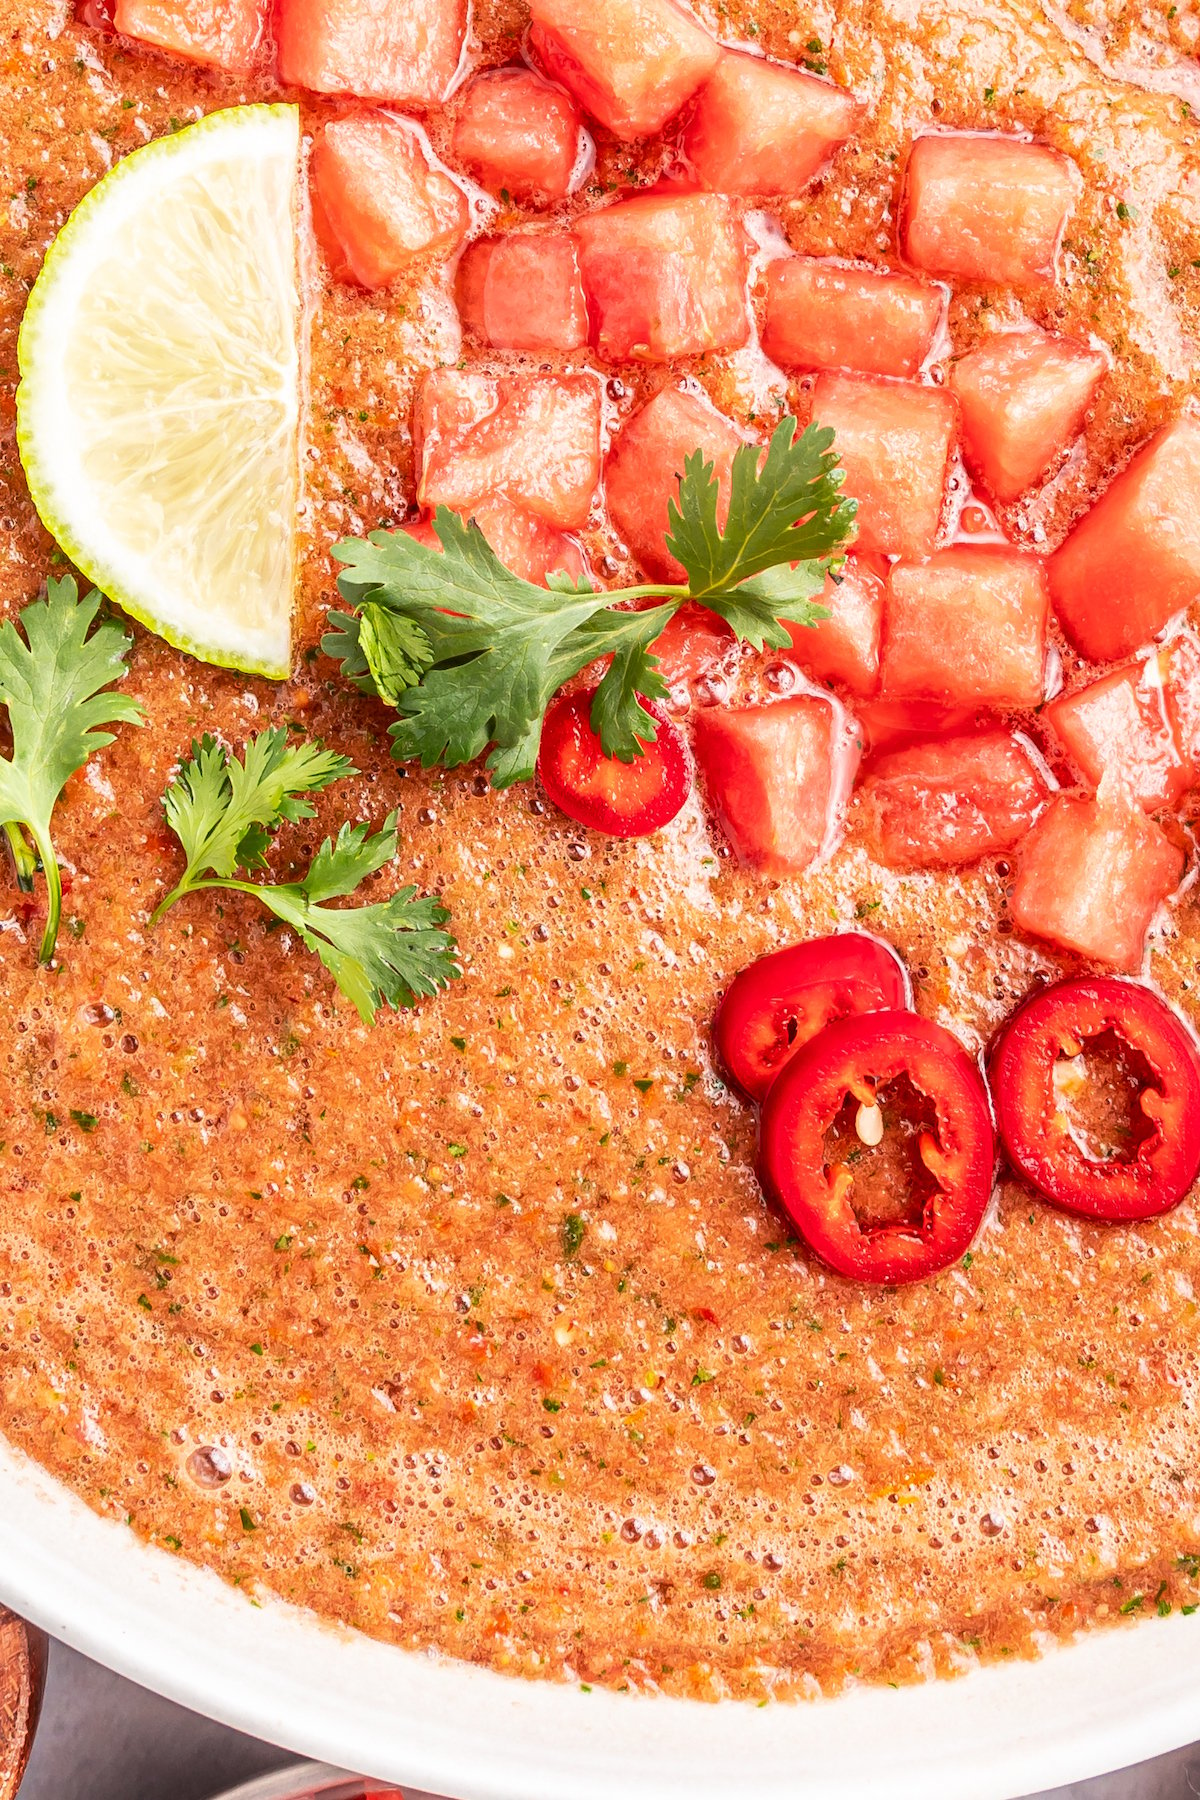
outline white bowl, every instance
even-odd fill
[[[981,1669],[961,1679],[900,1689],[858,1688],[833,1701],[762,1707],[637,1698],[505,1677],[449,1660],[399,1651],[279,1603],[258,1607],[210,1573],[140,1544],[127,1529],[102,1518],[0,1440],[0,1598],[65,1641],[136,1682],[223,1722],[334,1765],[463,1800],[734,1800],[742,1796],[920,1796],[920,1800],[1004,1800],[1126,1765],[1200,1738],[1200,1614],[1097,1632],[1040,1660]]]
[[[214,1797],[213,1800],[310,1800],[310,1796],[323,1800],[326,1793],[332,1796],[348,1785],[345,1773],[328,1765],[310,1762],[287,1767],[256,1778]]]

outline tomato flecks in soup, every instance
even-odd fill
[[[538,115],[475,85],[483,71],[523,70],[524,8],[489,1],[433,0],[379,10],[285,0],[246,74],[71,22],[53,0],[4,0],[2,366],[9,402],[22,301],[66,212],[131,148],[235,99],[277,99],[272,52],[311,138],[376,102],[426,132],[415,184],[331,183],[361,214],[315,253],[296,678],[278,686],[196,664],[139,631],[129,681],[154,721],[102,750],[59,808],[58,845],[73,874],[56,970],[34,970],[35,900],[1,885],[0,1416],[6,1434],[103,1510],[170,1550],[390,1639],[523,1674],[711,1697],[805,1694],[855,1678],[906,1681],[1119,1617],[1130,1600],[1194,1606],[1200,1382],[1188,1348],[1199,1269],[1192,1198],[1131,1231],[1041,1205],[1014,1179],[955,1266],[894,1290],[841,1278],[762,1200],[751,1112],[715,1077],[708,1023],[737,970],[782,946],[861,928],[897,946],[920,1014],[978,1052],[1038,980],[1076,972],[1081,954],[1140,967],[1187,1013],[1198,942],[1189,898],[1162,914],[1185,861],[1175,821],[1092,782],[1028,709],[1037,648],[1070,696],[1135,659],[1196,597],[1192,445],[1183,417],[1200,292],[1190,253],[1196,126],[1174,95],[1110,80],[1028,0],[1008,0],[980,33],[978,0],[940,0],[903,20],[861,0],[809,17],[773,2],[692,16],[672,0],[539,0],[528,47],[555,99]],[[607,585],[682,579],[664,539],[681,460],[698,447],[715,461],[725,519],[733,449],[824,403],[860,508],[855,556],[923,558],[956,542],[973,479],[1011,547],[1046,561],[1051,614],[1018,608],[1020,682],[977,701],[976,662],[929,681],[918,634],[888,651],[884,566],[870,568],[824,642],[798,625],[792,650],[705,646],[685,622],[667,715],[709,758],[730,824],[692,804],[648,840],[583,833],[530,785],[495,794],[480,772],[393,767],[383,714],[319,658],[337,540],[460,506],[537,581],[565,567]],[[406,876],[448,899],[467,972],[450,995],[366,1032],[311,958],[239,899],[194,898],[145,931],[170,878],[159,796],[183,746],[206,729],[232,744],[267,724],[303,726],[363,771],[272,853],[283,880],[340,817],[398,815]],[[855,1175],[863,1229],[922,1235],[910,1209],[976,1189],[920,1158],[923,1139],[954,1154],[913,1071],[895,1073],[877,1147],[836,1112],[824,1148]],[[874,755],[922,750],[887,774],[873,837],[852,808],[847,838],[816,862],[829,757],[805,760],[817,786],[781,792],[760,749],[777,731],[797,757],[837,699]],[[45,579],[50,554],[11,455],[3,467],[2,606],[10,615]],[[782,194],[772,146],[718,141],[705,119],[756,121],[752,84],[796,133],[814,179]],[[1194,660],[1181,633],[1153,649],[1183,757],[1196,764]],[[518,247],[464,263],[465,336],[439,217],[442,173],[467,196],[469,241]],[[883,302],[851,319],[770,267],[763,244]],[[908,177],[912,138],[931,143],[948,122],[1001,152]],[[1024,766],[1027,736],[1069,791],[1040,810],[1038,766],[1007,813],[995,770]],[[397,194],[425,207],[425,246],[394,262],[411,224]],[[503,267],[558,272],[537,293],[497,285]],[[815,391],[794,320],[822,321]],[[1009,644],[1003,622],[975,607],[976,645]],[[889,653],[907,691],[879,696]],[[1002,160],[1022,183],[989,199]],[[1032,835],[1003,845],[1016,809]]]

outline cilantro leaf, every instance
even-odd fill
[[[376,872],[397,853],[395,815],[391,814],[379,833],[371,834],[367,825],[343,823],[335,840],[326,839],[319,848],[304,879],[303,886],[308,899],[317,902],[352,893],[368,876]]]
[[[263,731],[249,741],[241,762],[208,734],[196,744],[165,793],[163,802],[168,824],[181,841],[189,862],[180,886],[184,890],[207,871],[222,877],[232,876],[236,868],[262,868],[271,836],[285,820],[296,821],[313,816],[313,807],[302,795],[324,788],[338,778],[356,772],[348,759],[313,742],[292,746],[283,727]]]
[[[443,928],[450,915],[435,897],[418,897],[412,886],[399,889],[386,900],[353,907],[332,907],[323,903],[349,895],[397,854],[396,817],[391,813],[378,833],[364,824],[343,823],[335,839],[325,838],[301,880],[279,884],[235,878],[233,870],[263,867],[263,853],[281,822],[312,817],[315,811],[305,796],[354,771],[347,759],[313,744],[290,747],[285,730],[264,731],[248,741],[241,761],[209,737],[195,744],[164,796],[164,810],[188,857],[184,876],[154,911],[152,924],[187,893],[209,888],[251,894],[297,933],[306,948],[316,953],[368,1025],[384,1003],[399,1008],[438,991],[459,975],[455,941]]]
[[[275,915],[295,928],[307,948],[315,952],[369,1025],[384,1002],[398,1008],[439,991],[458,975],[454,940],[440,928],[450,916],[435,898],[417,897],[415,887],[404,887],[384,901],[351,908],[333,908],[320,903],[350,893],[396,854],[396,814],[390,814],[377,834],[364,825],[342,824],[336,840],[324,840],[303,880],[287,884],[234,884],[258,897]]]
[[[774,431],[764,457],[757,445],[741,445],[733,457],[728,513],[723,529],[718,522],[718,486],[713,467],[698,450],[686,459],[678,500],[669,499],[667,549],[686,569],[691,596],[723,613],[722,598],[749,578],[780,565],[813,561],[836,549],[848,535],[857,503],[840,495],[842,472],[832,449],[834,430],[814,425],[801,432],[794,418],[785,417]]]
[[[429,647],[430,661],[418,685],[396,692],[394,702],[399,718],[392,730],[396,760],[419,760],[424,767],[469,763],[494,745],[489,764],[501,785],[532,775],[543,716],[555,690],[591,657],[581,649],[582,661],[560,653],[572,632],[606,604],[606,595],[542,589],[513,574],[497,559],[477,525],[440,506],[434,519],[441,553],[402,532],[374,532],[368,540],[345,540],[332,553],[345,567],[338,589],[362,609],[386,611],[420,629]],[[387,670],[372,657],[372,643],[364,640],[360,622],[358,644],[380,694],[389,683]],[[326,640],[323,648],[335,655],[337,646]]]
[[[418,685],[431,663],[432,653],[428,638],[420,626],[411,620],[394,614],[377,605],[369,603],[362,608],[357,621],[359,641],[364,659],[379,697],[396,706],[401,690]]]
[[[763,642],[773,647],[787,648],[792,640],[788,628],[794,626],[810,628],[831,615],[831,609],[814,601],[823,590],[827,573],[836,584],[842,578],[836,569],[829,570],[820,561],[802,561],[793,566],[784,565],[767,569],[745,580],[714,606],[740,637],[754,642],[756,633],[761,633]]]
[[[606,607],[580,628],[578,635],[581,646],[586,642],[591,646],[581,666],[605,654],[613,658],[595,693],[590,716],[591,727],[599,735],[604,754],[629,763],[642,753],[641,745],[655,741],[658,725],[641,704],[641,698],[664,699],[669,691],[651,649],[677,609],[675,603],[637,611]]]
[[[358,614],[347,613],[334,609],[327,613],[328,630],[322,636],[321,647],[326,655],[340,663],[342,676],[363,693],[379,698],[379,691],[360,643],[360,619]]]
[[[384,699],[399,715],[391,730],[395,760],[454,766],[487,755],[494,786],[501,787],[534,774],[546,708],[559,688],[595,660],[611,658],[594,696],[591,718],[605,754],[631,762],[656,735],[656,726],[641,701],[667,694],[652,646],[682,603],[698,601],[723,617],[737,637],[759,648],[791,644],[789,625],[810,626],[829,613],[817,603],[831,562],[852,533],[855,502],[842,498],[832,431],[785,418],[765,449],[748,444],[734,455],[728,516],[720,525],[715,471],[700,451],[687,458],[677,498],[668,502],[669,548],[687,571],[688,585],[651,583],[601,593],[559,571],[541,588],[506,570],[475,523],[439,506],[434,520],[440,551],[401,530],[342,541],[332,553],[343,566],[338,591],[357,613],[332,612],[322,646],[357,687]],[[653,597],[659,604],[639,610],[630,606]]]
[[[12,742],[11,757],[0,757],[0,823],[6,827],[20,884],[32,886],[33,858],[23,832],[28,831],[43,869],[48,889],[48,917],[38,956],[47,963],[54,953],[61,913],[61,878],[51,835],[51,816],[66,782],[96,750],[113,741],[114,733],[99,728],[110,723],[141,723],[144,709],[132,697],[112,691],[108,685],[126,674],[126,658],[133,639],[115,621],[105,620],[90,633],[102,598],[93,590],[80,601],[73,577],[49,580],[46,599],[33,602],[19,614],[24,640],[11,619],[0,625],[0,702],[6,707]]]

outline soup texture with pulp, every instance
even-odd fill
[[[576,829],[526,785],[496,794],[474,768],[425,774],[389,760],[385,711],[352,691],[317,649],[334,584],[331,543],[404,518],[414,495],[410,406],[420,376],[463,355],[446,265],[435,261],[380,294],[314,278],[296,677],[278,685],[203,666],[137,628],[127,685],[148,712],[70,782],[55,825],[70,884],[55,967],[36,967],[41,904],[0,886],[0,1425],[11,1441],[150,1543],[378,1636],[519,1673],[704,1697],[809,1695],[855,1678],[903,1681],[1032,1650],[1091,1624],[1193,1607],[1200,1598],[1196,1201],[1138,1227],[1092,1225],[1005,1183],[971,1254],[946,1274],[902,1290],[864,1288],[827,1272],[765,1202],[754,1173],[754,1119],[714,1071],[709,1022],[731,975],[756,955],[799,938],[854,926],[887,938],[912,971],[916,1007],[980,1049],[1038,975],[1070,966],[1007,927],[1003,861],[948,875],[895,875],[873,864],[854,835],[812,873],[779,881],[738,868],[696,797],[652,840],[616,842]],[[999,514],[1014,542],[1053,547],[1109,471],[1195,388],[1200,176],[1191,45],[1169,9],[1003,0],[800,0],[698,10],[714,32],[794,63],[813,52],[868,104],[865,124],[803,195],[778,202],[757,234],[811,253],[894,261],[898,175],[912,134],[933,124],[1024,132],[1069,154],[1082,174],[1055,285],[1027,299],[968,286],[952,300],[945,353],[969,347],[996,308],[1107,346],[1112,358],[1084,438],[1049,485]],[[349,755],[362,773],[319,798],[319,820],[286,828],[272,859],[283,880],[338,820],[399,814],[401,875],[446,898],[465,973],[449,993],[366,1028],[311,957],[248,899],[198,894],[147,929],[181,864],[160,801],[178,757],[205,730],[235,745],[268,723],[297,725]],[[1,607],[12,617],[54,566],[19,472],[13,427],[17,324],[46,247],[70,210],[120,155],[222,104],[279,96],[270,81],[229,84],[77,22],[62,0],[0,0]],[[753,348],[681,368],[752,430],[809,400]],[[1198,934],[1186,891],[1152,933],[1148,975],[1189,1014]],[[658,175],[675,152],[662,138],[635,149],[596,130],[596,165],[564,212]],[[523,360],[601,369],[612,430],[664,380],[664,370],[607,368],[589,352]],[[489,2],[476,9],[468,55],[480,67],[518,55],[525,17]],[[723,678],[732,693],[768,693],[772,659],[747,654]],[[633,579],[600,525],[586,533],[594,564]],[[446,158],[454,103],[423,121]],[[339,107],[302,96],[306,131]]]

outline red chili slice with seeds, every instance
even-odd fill
[[[990,1068],[1001,1137],[1012,1164],[1046,1199],[1065,1209],[1099,1219],[1135,1221],[1163,1213],[1184,1198],[1200,1170],[1200,1053],[1190,1032],[1172,1009],[1146,986],[1106,977],[1059,982],[1030,998],[1008,1024],[992,1058]]]
[[[792,1058],[770,1090],[763,1109],[760,1144],[763,1181],[809,1245],[839,1274],[875,1285],[909,1283],[931,1276],[959,1259],[969,1247],[983,1217],[993,1188],[995,1147],[987,1093],[977,1068],[963,1046],[939,1025],[910,1012],[886,1011],[844,1018],[829,1025]]]
[[[910,996],[907,976],[897,956],[887,945],[865,934],[848,932],[802,943],[768,954],[739,972],[722,998],[714,1026],[717,1051],[726,1073],[749,1100],[762,1101],[786,1062],[831,1021],[853,1014],[908,1007]]]
[[[655,704],[639,696],[641,704],[657,723],[657,735],[653,741],[642,741],[643,754],[626,763],[604,754],[598,734],[591,728],[590,715],[595,690],[559,697],[546,712],[537,771],[548,797],[569,817],[587,827],[618,837],[646,836],[669,822],[681,809],[691,788],[692,776],[690,757],[680,732]]]

